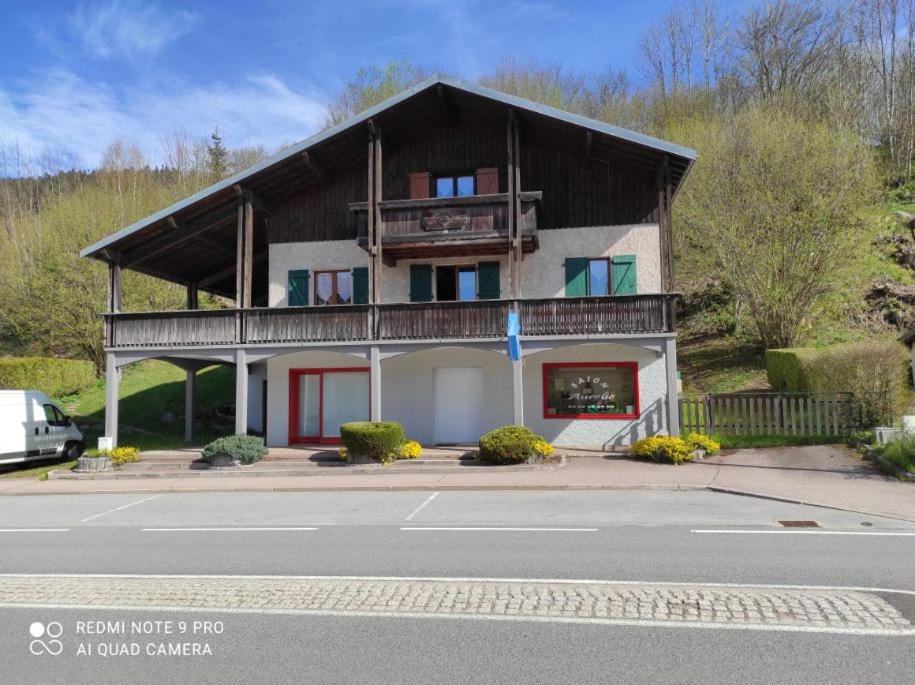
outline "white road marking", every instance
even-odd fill
[[[915,537],[915,532],[886,532],[878,531],[874,532],[854,531],[810,530],[755,530],[751,529],[747,530],[737,529],[694,529],[689,532],[697,534],[750,534],[773,535],[828,535],[851,536],[868,536]]]
[[[68,532],[69,528],[19,528],[17,529],[0,529],[0,533],[22,533],[45,532]]]
[[[121,510],[155,499],[161,496],[161,493],[118,507],[89,517],[82,520],[81,524]]]
[[[401,527],[400,531],[477,531],[500,532],[597,532],[599,528],[557,528],[535,527],[477,527],[469,526],[465,527],[427,526],[411,526],[409,527]]]
[[[197,579],[202,578],[225,579],[284,579],[307,580],[372,581],[406,581],[471,582],[525,583],[586,585],[657,585],[683,587],[702,586],[720,588],[747,588],[837,591],[851,591],[877,593],[895,593],[915,596],[915,590],[857,586],[726,583],[699,581],[687,582],[679,581],[592,579],[576,579],[493,577],[390,576],[275,575],[267,574],[115,574],[93,573],[0,573],[0,578],[132,578],[155,579]]]
[[[158,528],[143,528],[141,532],[256,532],[265,531],[269,532],[282,531],[314,531],[318,529],[317,527],[297,527],[289,526],[287,527],[180,527]]]
[[[439,495],[439,492],[435,492],[430,496],[408,515],[405,520],[408,521],[412,520],[420,511]]]

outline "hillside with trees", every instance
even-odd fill
[[[681,293],[681,362],[689,390],[720,390],[762,385],[761,351],[766,348],[894,336],[915,322],[915,0],[864,0],[852,3],[800,0],[761,2],[740,16],[728,16],[710,0],[679,3],[640,39],[640,63],[585,74],[568,65],[537,64],[509,57],[478,80],[485,86],[694,147],[700,156],[674,204],[676,278]],[[104,309],[106,278],[102,265],[76,257],[81,247],[266,156],[264,150],[227,147],[217,130],[207,139],[175,133],[163,142],[162,164],[152,166],[146,152],[127,141],[112,141],[98,170],[79,170],[65,153],[30,154],[7,140],[0,148],[0,352],[78,357],[102,364],[101,322],[96,314]],[[435,66],[399,62],[360,70],[327,107],[325,125],[331,126],[436,72]],[[125,310],[180,309],[184,296],[176,287],[129,272],[125,275]]]

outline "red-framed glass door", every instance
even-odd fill
[[[289,371],[289,444],[313,443],[340,444],[339,426],[347,421],[369,420],[370,415],[369,398],[369,369],[365,367],[348,367],[344,368],[294,369]]]

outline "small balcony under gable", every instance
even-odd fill
[[[379,204],[382,258],[392,266],[399,259],[420,259],[451,256],[508,254],[509,250],[509,193],[452,197],[382,200]],[[529,253],[537,249],[538,211],[542,195],[540,191],[519,192],[518,231],[523,252]],[[349,203],[356,222],[357,240],[362,248],[368,250],[368,202]]]

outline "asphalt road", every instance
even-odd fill
[[[0,498],[0,574],[166,574],[295,575],[617,580],[621,581],[870,587],[915,591],[915,525],[890,519],[707,492],[508,492],[283,493],[39,496]],[[529,681],[533,682],[656,681],[911,682],[914,638],[649,626],[607,626],[363,616],[297,616],[124,610],[0,607],[0,632],[9,658],[5,667],[9,682],[266,681],[276,682]],[[98,647],[104,636],[75,637],[77,620],[181,619],[222,620],[223,633],[197,637],[212,650],[211,656],[76,655],[81,640]],[[59,621],[67,647],[60,656],[29,654],[30,623]],[[814,520],[821,527],[791,531],[778,524],[779,520]]]

